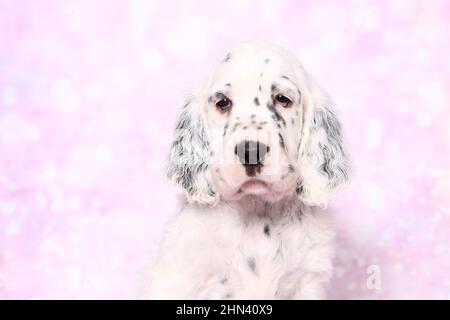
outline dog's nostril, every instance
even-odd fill
[[[245,166],[250,165],[262,165],[266,155],[269,151],[269,147],[266,145],[257,141],[246,140],[241,142],[235,146],[235,153],[238,157],[240,162]]]

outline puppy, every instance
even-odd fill
[[[168,176],[185,190],[187,202],[183,209],[169,225],[151,268],[144,296],[155,299],[320,299],[325,297],[325,287],[332,274],[333,238],[334,233],[331,220],[325,209],[332,191],[349,179],[349,166],[342,142],[341,126],[333,110],[333,104],[329,97],[307,73],[295,57],[281,48],[262,42],[239,44],[220,59],[199,91],[187,100],[180,113],[170,154]]]

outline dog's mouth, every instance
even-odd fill
[[[243,183],[239,188],[237,192],[239,194],[243,193],[246,194],[257,195],[261,195],[267,193],[270,189],[269,185],[264,181],[259,179],[250,179]]]
[[[267,174],[260,174],[250,177],[243,174],[241,167],[230,166],[228,167],[212,167],[212,178],[217,191],[226,201],[238,201],[248,196],[255,197],[272,202],[277,201],[283,197],[288,196],[295,191],[295,187],[298,179],[298,172],[287,167],[276,168],[269,168]]]

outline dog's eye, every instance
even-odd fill
[[[279,94],[275,96],[275,103],[285,108],[289,108],[292,103],[292,101],[288,98],[285,96],[281,94]]]
[[[231,100],[225,97],[220,100],[216,102],[216,107],[220,109],[220,110],[224,112],[229,110],[231,108],[232,104]]]

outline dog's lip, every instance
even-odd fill
[[[263,194],[269,191],[269,186],[265,181],[258,179],[250,179],[241,184],[237,192],[238,193],[255,194],[253,195]]]

